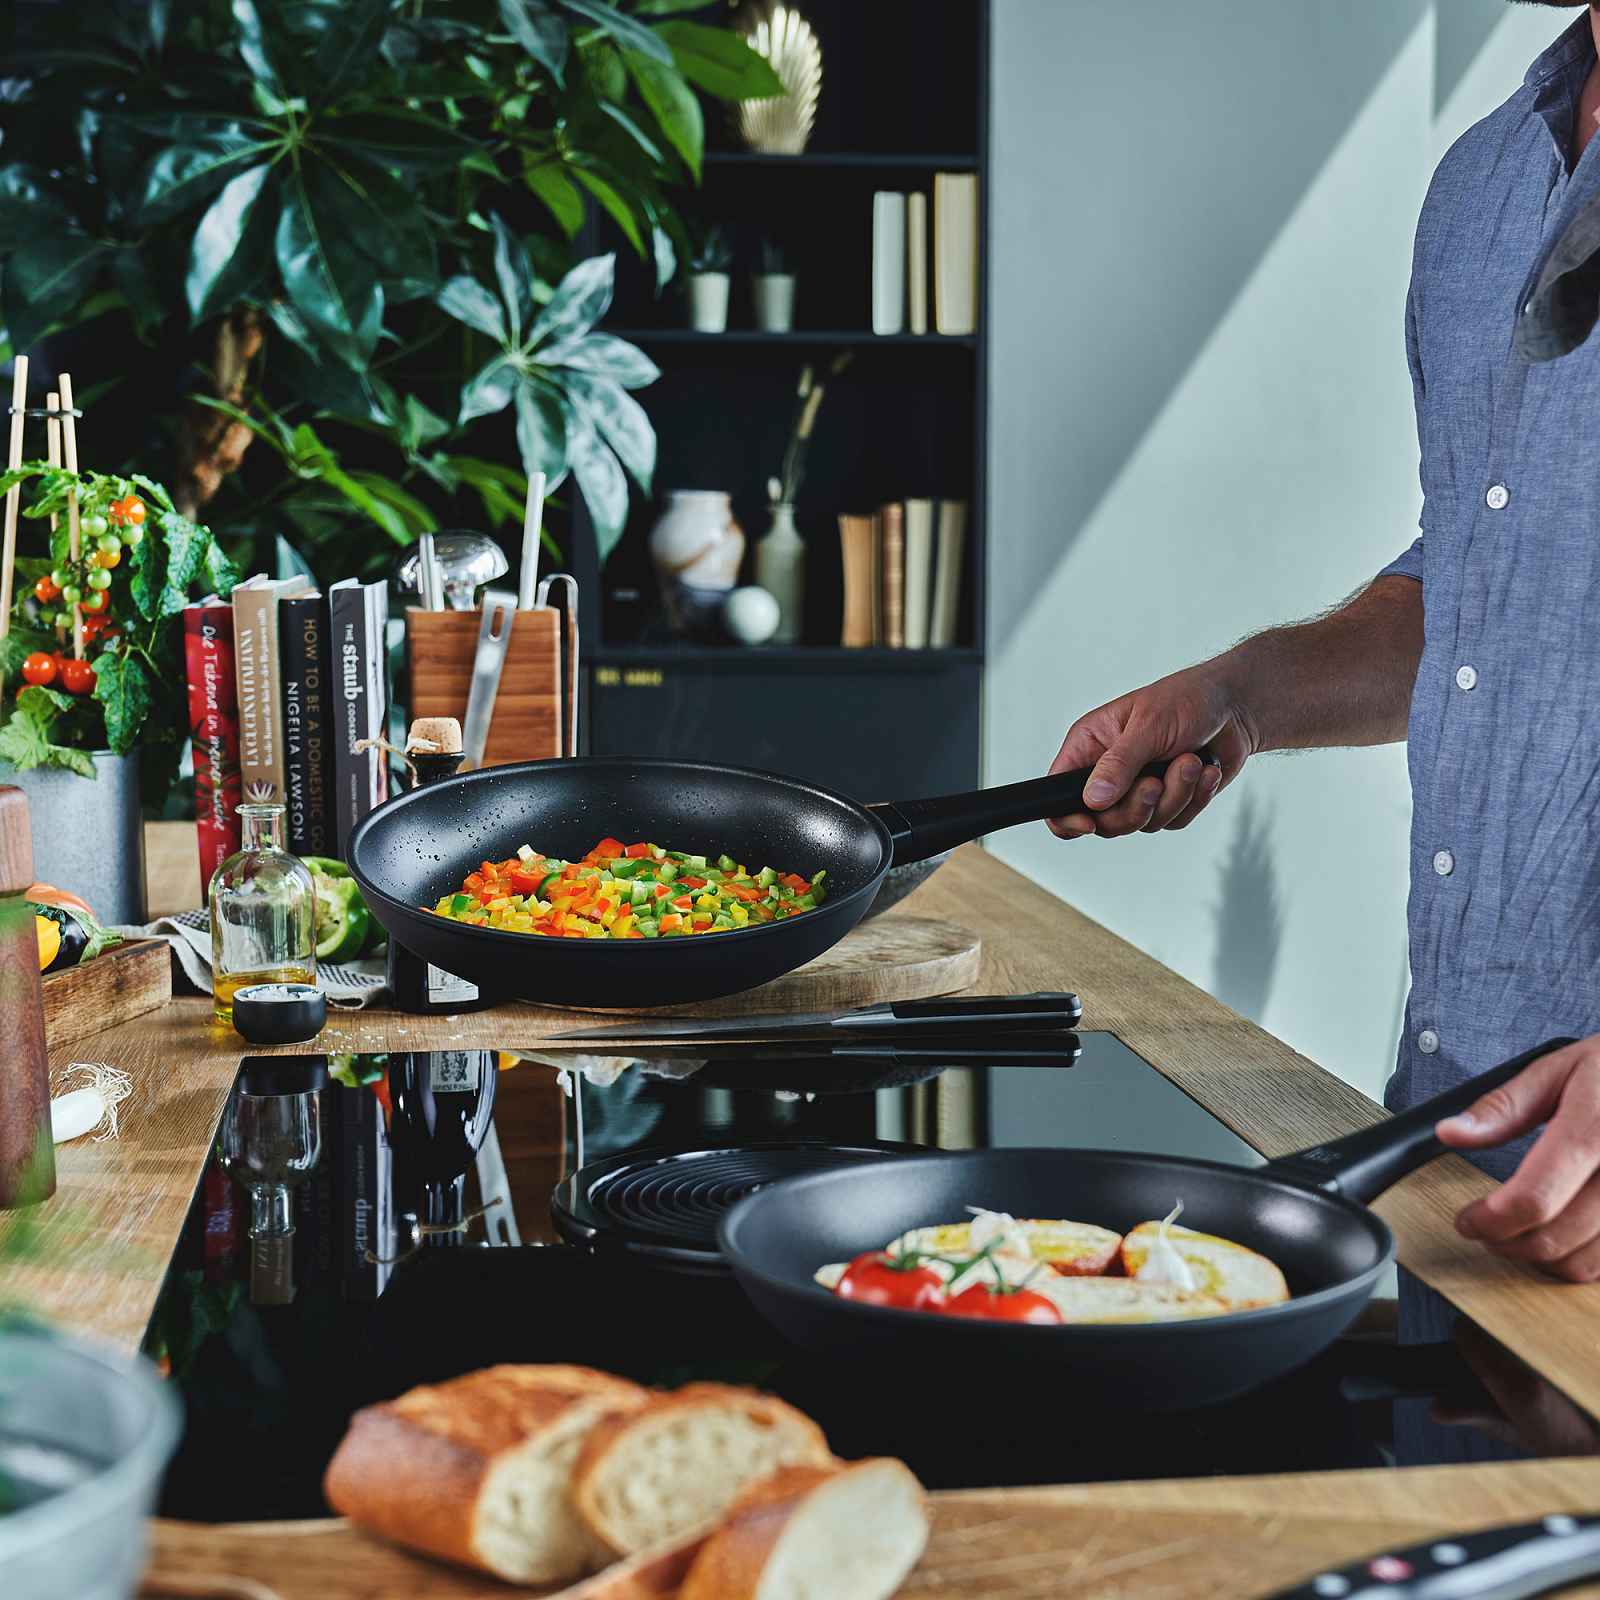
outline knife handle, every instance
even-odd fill
[[[879,1004],[855,1010],[836,1019],[832,1025],[848,1032],[869,1032],[877,1030],[947,1032],[979,1029],[991,1026],[1071,1029],[1081,1019],[1082,1009],[1078,996],[1069,992],[1042,992],[1022,995],[960,996]]]

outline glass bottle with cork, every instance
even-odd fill
[[[212,936],[214,1013],[219,1022],[233,1022],[233,998],[239,989],[256,984],[315,984],[315,889],[310,870],[283,847],[284,806],[281,802],[263,803],[246,802],[239,805],[243,848],[217,868],[210,885],[209,901]]]

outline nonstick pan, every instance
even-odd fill
[[[954,796],[867,806],[795,779],[711,764],[608,757],[545,761],[481,769],[409,791],[370,814],[351,835],[348,861],[370,909],[390,935],[419,956],[493,994],[579,1007],[649,1007],[692,1002],[749,989],[799,967],[842,939],[866,913],[891,867],[929,858],[996,829],[1081,810],[1087,770]],[[791,919],[729,933],[650,941],[562,940],[468,926],[426,911],[486,860],[506,859],[524,842],[550,857],[577,859],[607,836],[720,855],[810,876],[825,868],[830,894],[816,910]]]
[[[887,1159],[785,1180],[743,1199],[722,1219],[718,1243],[733,1272],[759,1311],[796,1344],[839,1354],[897,1351],[907,1360],[940,1360],[974,1379],[1027,1363],[1050,1363],[1052,1382],[1069,1383],[1087,1397],[1112,1396],[1118,1409],[1163,1410],[1222,1401],[1297,1368],[1333,1342],[1360,1312],[1396,1251],[1393,1235],[1364,1203],[1443,1151],[1432,1128],[1546,1053],[1573,1041],[1559,1038],[1370,1128],[1253,1169],[1163,1156],[1071,1149],[992,1150]],[[1286,1304],[1204,1319],[1156,1324],[1029,1326],[862,1305],[824,1291],[812,1281],[817,1267],[879,1248],[909,1228],[961,1219],[970,1204],[1030,1217],[1090,1221],[1122,1232],[1166,1214],[1181,1196],[1185,1224],[1256,1249],[1281,1266],[1293,1296]]]

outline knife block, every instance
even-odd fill
[[[575,754],[575,710],[577,679],[577,618],[570,619],[568,647],[563,660],[561,611],[551,606],[517,611],[507,649],[482,764],[490,766]],[[481,611],[428,611],[409,607],[405,613],[410,717],[452,717],[464,725],[482,615]]]
[[[26,795],[17,787],[0,786],[0,1209],[35,1203],[55,1193],[55,1170],[43,1004],[35,920],[22,898],[33,880],[33,861]]]

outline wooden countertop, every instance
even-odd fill
[[[1261,1152],[1271,1157],[1367,1124],[1384,1114],[1373,1101],[974,846],[962,850],[906,903],[907,913],[962,921],[984,937],[983,992],[1074,988],[1084,1001],[1084,1027],[1113,1032]],[[209,999],[189,998],[80,1043],[60,1059],[101,1059],[124,1067],[136,1081],[116,1142],[79,1141],[58,1151],[59,1192],[39,1213],[39,1241],[48,1262],[14,1270],[10,1287],[46,1314],[132,1350],[141,1337],[241,1053],[238,1037],[211,1022]],[[1430,1532],[1600,1504],[1600,1462],[1574,1460],[1294,1478],[1182,1481],[1016,1492],[1006,1502],[1049,1503],[1092,1519],[1118,1509],[1279,1517],[1350,1519],[1343,1548],[1352,1554],[1386,1539]],[[1600,1287],[1557,1284],[1470,1245],[1455,1234],[1450,1218],[1491,1183],[1464,1161],[1446,1156],[1403,1181],[1376,1204],[1397,1235],[1401,1261],[1587,1410],[1600,1416]],[[385,1011],[335,1014],[318,1045],[328,1051],[530,1046],[571,1020],[567,1014],[514,1004],[452,1019],[421,1018]],[[148,832],[153,910],[175,909],[198,898],[193,835],[185,824],[152,824]],[[1204,1594],[1198,1565],[1195,1582],[1160,1589],[1163,1595]]]

